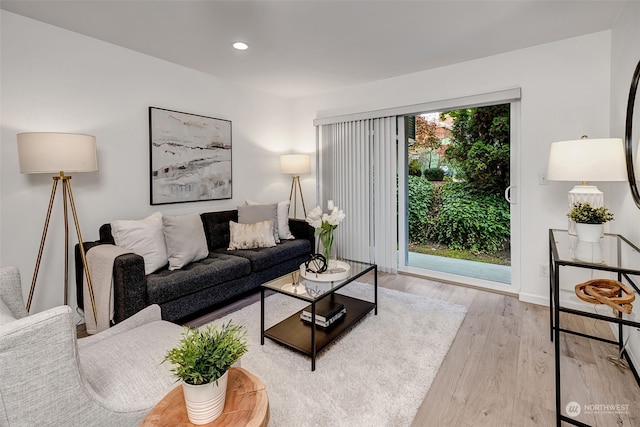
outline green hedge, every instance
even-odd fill
[[[504,249],[508,246],[510,237],[510,225],[509,204],[499,195],[482,195],[472,192],[465,183],[448,183],[436,187],[423,178],[409,176],[408,214],[409,224],[409,242],[417,244],[424,244],[431,241],[446,244],[450,249],[467,250],[474,252],[494,252]]]
[[[423,173],[424,177],[429,181],[442,181],[444,177],[444,170],[443,170],[439,168],[429,168],[423,171]]]
[[[409,232],[409,240],[414,243],[419,243],[423,244],[427,242],[429,230],[429,214],[430,208],[433,198],[433,185],[428,181],[422,178],[415,176],[408,176],[408,210]]]
[[[437,241],[447,245],[452,249],[467,249],[473,252],[495,252],[505,248],[509,244],[510,234],[510,222],[509,205],[503,197],[496,195],[480,195],[469,190],[468,186],[463,183],[446,183],[443,187],[442,207],[434,220],[432,237]]]

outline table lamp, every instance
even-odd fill
[[[576,181],[582,183],[573,187],[568,193],[569,209],[577,202],[588,203],[595,208],[604,206],[603,193],[594,185],[589,185],[590,181],[602,182],[619,181],[626,181],[627,177],[624,150],[621,138],[590,139],[584,136],[580,139],[556,142],[552,143],[550,148],[547,175],[547,179],[553,181]],[[570,220],[569,225],[569,234],[575,234],[575,224]]]
[[[281,155],[280,158],[281,172],[284,174],[292,174],[292,181],[290,193],[290,201],[294,208],[294,218],[297,218],[297,192],[299,191],[305,218],[307,214],[302,192],[299,176],[301,174],[305,174],[310,172],[310,156],[307,154],[289,154],[285,155]],[[291,204],[289,209],[291,210]]]
[[[18,155],[21,173],[31,174],[54,173],[59,174],[53,177],[53,185],[31,285],[26,307],[28,312],[30,309],[51,215],[58,182],[62,181],[64,216],[65,237],[64,272],[64,305],[68,303],[68,260],[69,248],[68,215],[67,205],[69,201],[73,217],[94,315],[96,315],[94,296],[80,229],[70,182],[72,177],[64,174],[71,172],[94,172],[98,170],[96,140],[94,136],[79,134],[39,132],[17,134]]]

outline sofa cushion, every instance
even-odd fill
[[[141,220],[116,220],[111,222],[111,231],[115,244],[143,257],[145,266],[145,274],[149,274],[161,268],[167,264],[167,252],[163,230],[163,220],[161,212],[156,212]]]
[[[166,241],[167,251],[169,263],[169,270],[174,270],[179,269],[192,262],[206,258],[209,253],[203,227],[202,221],[199,214],[189,214],[172,216],[166,215],[162,218],[164,236]]]
[[[161,270],[147,277],[147,290],[148,304],[160,304],[227,281],[241,278],[247,276],[252,272],[250,262],[246,259],[228,254],[213,253],[205,259],[191,263],[178,270]]]
[[[277,203],[277,214],[278,228],[277,228],[280,239],[293,239],[295,238],[291,232],[289,225],[289,217],[290,201],[286,200]],[[257,202],[250,200],[246,200],[246,204],[251,206],[254,205],[261,205],[262,203]]]
[[[250,224],[272,220],[274,225],[273,232],[275,243],[279,243],[280,240],[278,228],[277,209],[277,204],[271,204],[269,205],[254,205],[238,206],[238,223],[245,224]]]
[[[227,254],[245,258],[250,261],[252,271],[255,272],[261,271],[283,262],[299,256],[309,254],[311,250],[311,246],[309,241],[305,239],[297,239],[293,240],[285,240],[273,247],[267,248],[239,250],[233,250],[217,249],[215,252],[222,254]]]
[[[271,247],[276,245],[273,232],[274,228],[274,220],[268,220],[255,223],[241,224],[230,221],[230,236],[229,250],[244,249],[251,249]]]

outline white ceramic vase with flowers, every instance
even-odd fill
[[[327,205],[328,213],[323,213],[322,208],[317,206],[309,212],[306,220],[315,230],[315,235],[319,237],[322,248],[322,254],[330,265],[330,259],[334,258],[332,255],[334,240],[333,232],[342,221],[344,220],[345,216],[344,212],[334,205],[333,200],[329,200]]]

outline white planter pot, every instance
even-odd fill
[[[588,224],[576,223],[576,231],[579,241],[594,243],[599,242],[603,234],[604,224]]]
[[[602,263],[603,259],[601,241],[603,235],[604,225],[602,224],[586,224],[576,223],[576,231],[578,240],[575,255],[576,259],[592,263]]]
[[[206,424],[216,419],[223,412],[225,404],[228,375],[228,370],[218,381],[217,386],[215,382],[201,385],[191,385],[183,382],[183,391],[188,417],[190,422],[197,425]]]

